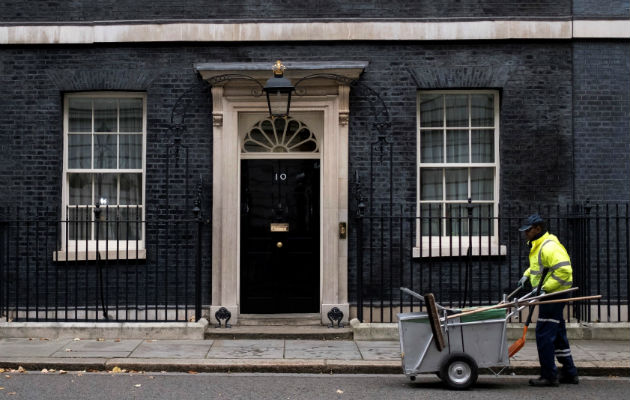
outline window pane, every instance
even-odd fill
[[[446,204],[446,213],[445,228],[447,236],[451,236],[468,235],[468,213],[467,204]]]
[[[468,127],[468,95],[445,95],[446,109],[446,125],[449,127]]]
[[[119,168],[124,169],[138,169],[142,168],[142,135],[135,134],[137,135],[119,135],[120,158],[119,163]]]
[[[102,205],[113,205],[117,204],[117,174],[94,174],[95,184],[95,197],[94,201]]]
[[[442,131],[421,131],[421,163],[439,163],[443,162],[443,135]]]
[[[92,100],[83,98],[74,98],[69,100],[69,113],[68,117],[69,125],[69,132],[92,132]]]
[[[493,95],[489,94],[477,94],[475,95],[471,95],[471,125],[474,127],[494,127],[494,112]]]
[[[491,204],[475,204],[473,208],[473,214],[471,223],[472,227],[472,235],[481,235],[485,236],[489,235],[493,235],[494,229],[493,227],[494,223],[493,214],[494,216],[494,206]]]
[[[421,127],[439,127],[443,126],[443,95],[420,95],[420,121]]]
[[[142,126],[143,102],[141,98],[135,98],[131,99],[119,99],[120,113],[120,132],[134,132],[139,133],[143,131]]]
[[[101,217],[97,224],[98,230],[98,236],[94,239],[103,240],[116,240],[116,231],[117,227],[116,223],[117,215],[117,207],[101,206]],[[101,249],[105,250],[106,245],[102,244],[100,248]]]
[[[451,168],[445,170],[446,186],[446,200],[463,200],[467,199],[468,195],[467,185],[468,181],[468,168]]]
[[[94,129],[95,132],[117,132],[117,99],[94,99],[94,112],[95,116]]]
[[[472,156],[472,162],[483,163],[494,163],[494,130],[475,130],[471,132]]]
[[[78,135],[68,135],[68,168],[73,169],[73,168],[84,169],[91,168],[91,145],[92,135],[88,134],[82,134]]]
[[[68,174],[69,190],[69,205],[88,205],[92,204],[92,195],[91,174]]]
[[[447,163],[468,163],[468,130],[462,131],[461,129],[456,131],[446,131],[447,147]]]
[[[443,200],[442,187],[442,169],[426,168],[421,168],[421,194],[420,196],[421,200]]]
[[[471,196],[473,200],[494,200],[494,168],[471,168]]]
[[[442,204],[421,204],[421,236],[427,236],[431,235],[433,236],[442,234],[441,228],[442,214]]]
[[[142,205],[142,174],[120,174],[120,205]]]
[[[119,209],[118,231],[120,240],[135,240],[141,238],[141,230],[142,226],[141,221],[142,207],[125,207]],[[130,251],[129,256],[130,258],[134,258],[135,254]]]
[[[94,164],[97,169],[103,168],[110,169],[115,169],[116,165],[117,145],[116,141],[117,135],[94,135],[95,142],[94,147]]]
[[[78,208],[80,207],[67,207],[67,220],[63,222],[66,224],[69,240],[91,240],[92,209],[93,208],[86,207]],[[62,240],[66,240],[64,237]]]

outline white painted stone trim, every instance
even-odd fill
[[[323,22],[248,22],[226,23],[203,22],[143,23],[98,23],[51,25],[0,25],[0,44],[82,44],[138,42],[188,42],[295,41],[420,40],[475,40],[599,38],[630,39],[630,20],[479,20],[474,21],[412,22],[397,21]]]

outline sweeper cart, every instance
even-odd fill
[[[416,375],[424,373],[435,373],[451,389],[467,389],[476,383],[479,368],[501,368],[498,372],[491,371],[497,375],[510,365],[506,330],[508,320],[523,308],[533,305],[544,303],[541,299],[549,295],[533,296],[528,294],[511,302],[503,301],[495,306],[483,307],[467,311],[446,308],[436,303],[433,294],[420,295],[406,288],[401,288],[402,291],[426,303],[428,312],[398,313],[398,319],[403,371],[411,380],[415,380]],[[585,298],[568,299],[576,300]],[[572,291],[578,288],[566,290]],[[594,298],[600,296],[588,296]]]

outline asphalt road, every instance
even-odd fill
[[[121,373],[84,373],[70,372],[66,374],[33,372],[21,373],[4,373],[0,375],[0,399],[61,399],[66,400],[83,399],[172,399],[176,400],[195,399],[405,399],[485,399],[543,399],[617,399],[626,398],[630,382],[630,378],[582,378],[580,385],[563,385],[558,388],[530,388],[527,383],[528,377],[507,377],[481,376],[476,386],[471,390],[463,392],[450,391],[443,388],[439,380],[432,376],[422,376],[413,382],[401,375],[325,375],[303,374],[249,374]]]

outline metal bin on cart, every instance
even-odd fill
[[[476,382],[479,368],[508,367],[509,363],[506,327],[509,316],[505,309],[494,309],[460,317],[455,317],[452,311],[439,306],[440,312],[433,315],[438,317],[432,330],[431,313],[415,312],[398,314],[400,341],[403,372],[413,380],[416,375],[424,373],[436,373],[450,389],[467,389]],[[442,334],[442,338],[435,338],[434,329],[439,329],[436,334]],[[414,297],[423,297],[414,292]]]

